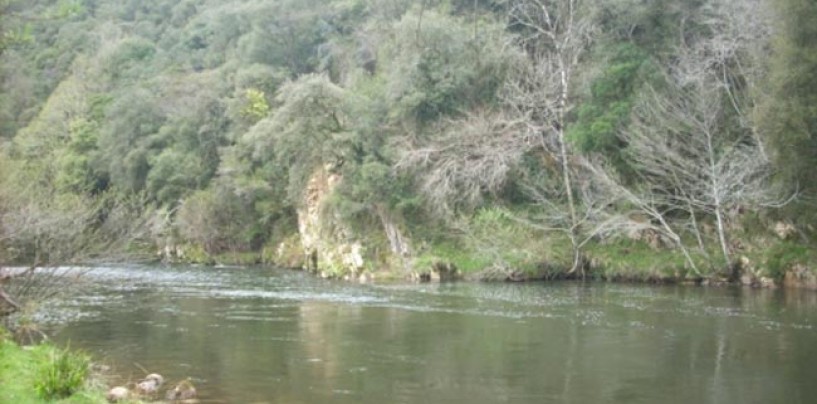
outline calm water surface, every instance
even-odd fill
[[[807,403],[817,398],[817,294],[728,288],[663,287],[599,284],[492,284],[358,285],[320,280],[298,272],[262,268],[120,267],[95,269],[83,279],[88,283],[81,294],[55,303],[40,320],[55,323],[56,339],[87,350],[111,365],[124,383],[144,376],[141,367],[175,381],[191,377],[205,403],[683,403]]]

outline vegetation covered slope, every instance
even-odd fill
[[[580,274],[595,268],[644,267],[655,277],[696,277],[743,272],[780,276],[791,267],[808,264],[815,224],[813,165],[817,162],[813,80],[817,61],[812,36],[817,7],[806,0],[603,1],[599,0],[32,0],[3,0],[0,116],[2,251],[3,261],[30,259],[32,248],[9,224],[40,211],[27,209],[53,197],[71,202],[101,198],[137,200],[151,220],[149,243],[161,248],[186,246],[186,257],[266,251],[280,259],[282,246],[296,234],[309,200],[306,190],[318,174],[338,179],[320,206],[320,215],[331,222],[322,231],[343,233],[345,238],[362,240],[368,268],[426,266],[442,260],[498,278],[521,276],[519,272]],[[101,227],[110,217],[104,205],[85,226]],[[667,255],[660,263],[637,257]]]

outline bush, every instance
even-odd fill
[[[35,381],[35,390],[39,396],[45,399],[59,399],[68,397],[81,389],[89,373],[90,358],[85,354],[80,352],[71,351],[68,347],[65,349],[55,349],[50,352],[43,363],[40,366]]]

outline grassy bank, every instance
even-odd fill
[[[0,334],[0,403],[89,403],[107,403],[102,388],[91,385],[90,358],[81,353],[47,344],[23,348]]]
[[[817,289],[817,247],[805,240],[782,239],[773,237],[751,238],[745,237],[733,253],[731,266],[718,260],[718,250],[703,252],[696,249],[689,252],[697,268],[697,273],[690,268],[680,249],[669,246],[656,247],[639,240],[619,239],[589,242],[583,249],[585,279],[595,280],[658,283],[678,283],[682,282],[719,283],[732,282],[755,286],[787,286]],[[418,272],[430,271],[441,263],[456,267],[461,278],[488,281],[520,281],[580,278],[580,273],[569,273],[571,262],[568,239],[557,237],[538,237],[521,230],[515,235],[499,234],[491,240],[494,244],[462,240],[433,244],[414,261],[414,270]]]

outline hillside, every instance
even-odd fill
[[[523,279],[584,276],[644,280],[739,280],[752,284],[786,281],[816,287],[815,216],[817,145],[817,6],[806,0],[601,1],[583,0],[2,0],[0,74],[0,263],[51,261],[105,256],[88,245],[118,239],[128,252],[161,252],[161,259],[209,262],[266,262],[310,268],[327,276],[367,277],[387,269],[394,277],[464,274],[482,279]]]

